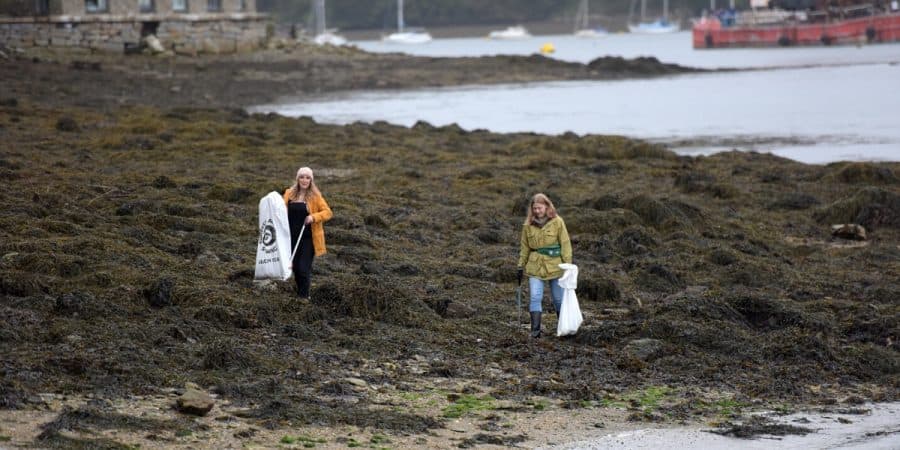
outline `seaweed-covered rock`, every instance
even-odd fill
[[[476,310],[470,306],[460,302],[450,302],[447,306],[442,315],[447,318],[463,319],[472,317],[476,312]]]
[[[257,365],[257,359],[254,355],[254,351],[245,344],[235,338],[223,337],[225,338],[215,338],[203,346],[201,350],[201,365],[203,369],[212,370],[237,370],[244,369]]]
[[[623,229],[641,223],[641,218],[634,212],[630,210],[617,208],[599,211],[592,209],[579,209],[570,208],[567,212],[565,219],[567,228],[570,234],[588,233],[590,234],[601,235]]]
[[[231,203],[240,203],[252,198],[255,192],[245,187],[235,186],[227,186],[215,185],[209,192],[208,197],[213,200],[218,200]]]
[[[58,119],[56,123],[56,129],[60,131],[67,132],[75,132],[80,131],[80,127],[75,119],[69,116],[63,116]]]
[[[170,278],[162,278],[153,283],[142,292],[150,305],[154,307],[159,308],[174,305],[173,294],[175,284],[174,280]]]
[[[726,300],[730,305],[743,316],[747,324],[755,329],[766,330],[781,329],[791,327],[799,327],[813,332],[830,331],[829,321],[827,316],[817,313],[806,311],[792,300],[780,299],[774,299],[759,295],[737,295]]]
[[[658,264],[652,264],[647,267],[640,270],[635,278],[635,284],[644,290],[659,292],[672,292],[685,286],[684,282],[678,274],[668,267]]]
[[[78,313],[83,312],[90,307],[90,304],[95,301],[93,296],[91,294],[82,292],[73,292],[57,297],[55,304],[56,311],[62,313]]]
[[[154,179],[152,184],[154,188],[161,189],[173,188],[178,187],[176,183],[168,177],[164,175],[161,175]]]
[[[588,273],[582,273],[579,277],[577,293],[579,300],[592,301],[619,301],[622,296],[621,291],[615,281],[601,276],[592,276]]]
[[[900,195],[888,190],[876,187],[867,187],[857,191],[854,195],[837,201],[818,210],[813,214],[817,222],[829,224],[858,223],[871,230],[881,226],[900,228]]]
[[[349,230],[333,227],[328,230],[327,243],[337,245],[349,245],[357,247],[361,246],[370,247],[374,247],[374,242],[367,232],[360,230]]]
[[[727,266],[734,263],[739,260],[734,253],[726,249],[715,249],[710,253],[709,258],[710,262],[719,265],[723,266]]]
[[[476,230],[475,235],[482,243],[489,244],[495,244],[507,241],[509,240],[502,230],[491,228],[483,228]]]
[[[717,181],[715,177],[707,173],[691,171],[685,171],[678,174],[674,181],[674,185],[686,193],[706,193],[718,198],[729,199],[734,197],[739,194],[738,190],[733,185],[726,183]]]
[[[368,274],[352,276],[346,275],[337,277],[333,282],[320,284],[313,287],[310,297],[314,305],[335,315],[375,320],[404,325],[421,325],[436,318],[435,312],[422,300],[413,296],[403,285],[401,281],[385,274],[377,277]]]
[[[606,194],[599,197],[588,202],[588,206],[600,210],[607,210],[615,208],[621,208],[622,202],[618,195],[612,194]]]
[[[644,228],[640,226],[633,226],[624,230],[615,241],[615,246],[621,254],[628,256],[642,254],[646,253],[657,245],[656,238]]]
[[[869,163],[855,162],[837,164],[838,170],[831,175],[835,180],[846,183],[888,184],[895,184],[900,183],[900,180],[890,167],[879,166]]]
[[[11,271],[0,273],[0,294],[23,297],[38,294],[45,292],[47,288],[45,284],[37,274],[31,272]]]
[[[656,358],[661,354],[664,345],[662,341],[655,339],[643,338],[630,341],[623,349],[625,353],[643,361],[649,361]]]
[[[800,192],[790,192],[792,193],[783,194],[770,204],[769,209],[803,210],[818,205],[821,203],[815,196]]]
[[[679,227],[686,223],[690,223],[689,219],[682,209],[680,204],[671,201],[667,199],[658,199],[645,195],[638,195],[625,200],[622,206],[633,211],[643,220],[645,224],[661,230],[675,228]]]

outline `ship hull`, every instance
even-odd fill
[[[806,24],[793,23],[761,26],[738,26],[716,29],[696,24],[693,29],[693,45],[694,49],[709,48],[752,47],[844,45],[878,42],[900,42],[900,14],[890,14],[864,17],[824,23]]]

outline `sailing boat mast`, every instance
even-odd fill
[[[575,31],[588,29],[589,23],[589,15],[588,6],[589,0],[581,0],[578,11],[576,16]]]
[[[646,22],[646,0],[641,0],[641,23]]]
[[[668,23],[668,10],[669,0],[663,0],[663,20]]]
[[[404,20],[403,16],[404,2],[403,0],[398,0],[398,32],[402,33],[403,31],[404,33]]]
[[[326,24],[325,21],[325,0],[316,0],[314,12],[315,16],[315,35],[317,36],[325,33]]]

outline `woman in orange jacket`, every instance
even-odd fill
[[[313,172],[309,167],[301,167],[297,172],[294,185],[287,189],[284,194],[284,200],[288,209],[288,216],[291,235],[291,250],[301,241],[292,262],[292,268],[294,275],[299,297],[305,299],[309,298],[312,262],[315,256],[323,256],[326,252],[323,223],[333,218],[332,212],[314,181]],[[302,228],[303,235],[299,236]]]

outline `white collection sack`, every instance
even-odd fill
[[[286,281],[292,277],[291,262],[291,241],[287,210],[282,196],[274,190],[261,199],[259,205],[259,236],[256,260],[255,275],[256,280],[274,279]]]
[[[558,321],[557,332],[557,336],[571,335],[576,333],[583,320],[583,317],[579,307],[575,291],[577,287],[578,268],[575,264],[563,263],[558,266],[565,271],[562,276],[558,281],[560,286],[563,290],[563,297]]]

